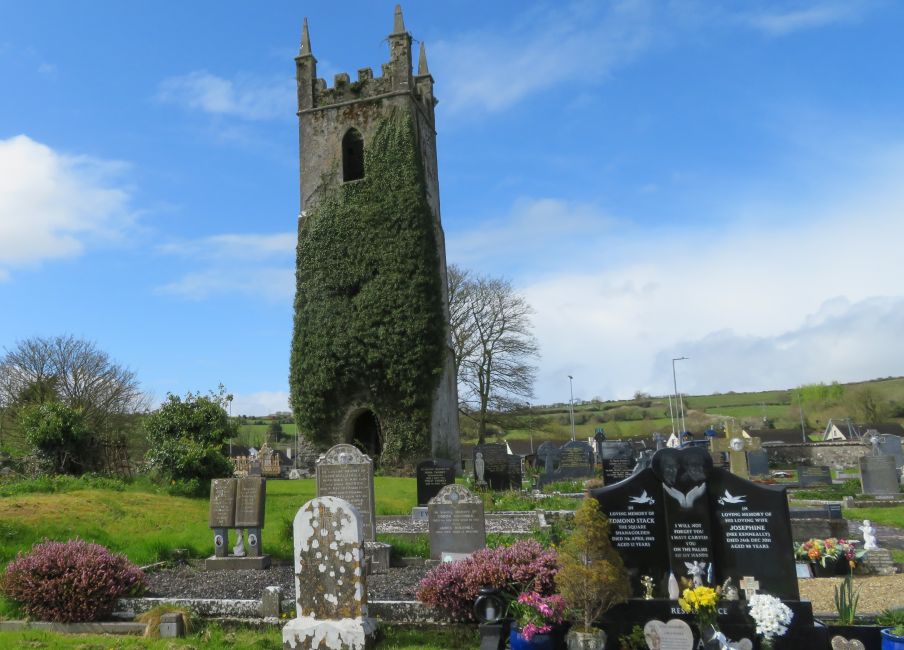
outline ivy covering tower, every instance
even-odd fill
[[[389,35],[390,59],[376,78],[370,68],[360,69],[353,84],[346,73],[337,74],[332,89],[318,75],[305,19],[300,52],[296,59],[300,140],[301,211],[298,227],[295,315],[290,368],[291,403],[299,429],[311,449],[321,449],[341,441],[356,444],[367,453],[391,463],[407,462],[423,454],[458,460],[459,446],[456,384],[449,341],[445,251],[440,213],[435,134],[433,82],[422,43],[417,74],[412,74],[412,41],[397,5],[393,32]]]

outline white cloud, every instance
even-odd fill
[[[288,400],[289,396],[288,391],[262,391],[248,394],[235,394],[231,409],[232,415],[265,416],[280,411],[289,411]]]
[[[238,117],[248,120],[262,120],[292,117],[295,113],[294,81],[287,79],[265,79],[247,75],[239,75],[233,80],[223,78],[203,70],[164,79],[158,86],[157,99],[162,102],[175,104],[191,110],[201,111],[208,114]]]
[[[447,238],[448,259],[464,266],[470,266],[490,258],[509,259],[511,268],[518,266],[517,260],[529,260],[532,266],[543,263],[550,250],[559,250],[557,244],[565,245],[576,237],[597,237],[611,228],[616,221],[608,216],[598,207],[592,204],[566,201],[561,199],[520,197],[516,199],[509,214],[502,218],[485,220],[479,227],[464,231],[451,231]]]
[[[638,389],[664,392],[670,389],[672,356],[691,356],[681,367],[681,387],[685,392],[792,386],[803,381],[860,379],[901,373],[900,336],[904,297],[900,282],[904,272],[900,243],[904,238],[904,190],[898,182],[904,170],[904,153],[891,148],[883,155],[869,157],[862,151],[850,150],[867,180],[848,178],[846,187],[824,181],[821,199],[804,203],[792,196],[744,202],[737,197],[723,197],[722,224],[718,230],[685,224],[678,230],[633,232],[625,223],[586,229],[582,236],[553,242],[545,261],[557,267],[539,274],[530,268],[516,277],[536,312],[534,319],[542,353],[537,391],[540,402],[567,401],[567,374],[574,374],[576,396],[628,396]],[[475,260],[479,270],[495,272],[519,264],[518,247],[535,245],[533,232],[511,229],[513,240]],[[553,248],[569,250],[569,255],[552,255]],[[450,245],[449,261],[456,261],[454,247]]]
[[[221,234],[194,240],[175,242],[163,245],[159,250],[163,253],[203,262],[205,268],[187,273],[178,279],[158,288],[159,293],[169,294],[192,300],[199,300],[215,295],[234,295],[241,294],[277,302],[290,301],[294,293],[294,269],[293,264],[296,236],[292,233],[270,234]]]
[[[765,10],[744,16],[742,20],[753,27],[772,36],[782,36],[803,30],[823,27],[831,25],[847,23],[858,19],[865,8],[865,3],[852,0],[843,1],[817,2],[808,3],[798,8],[789,9],[788,3],[781,3],[778,9],[773,11]]]
[[[129,210],[129,192],[117,183],[126,166],[122,163],[100,160],[84,156],[64,155],[22,134],[9,139],[0,140],[0,280],[9,277],[9,269],[32,265],[48,259],[73,257],[82,254],[89,242],[119,237],[133,221]]]
[[[630,60],[648,46],[650,35],[651,3],[641,0],[623,0],[600,7],[594,4],[573,2],[550,11],[530,12],[506,30],[472,32],[427,44],[430,64],[436,78],[442,80],[442,107],[453,113],[478,110],[493,112],[504,110],[528,95],[568,81],[595,82]]]

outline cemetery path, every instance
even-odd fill
[[[284,598],[293,598],[295,594],[294,570],[290,564],[273,566],[268,570],[204,571],[202,566],[188,564],[147,573],[149,597],[231,599],[260,599],[267,586],[278,586],[282,588]],[[422,566],[392,568],[384,573],[367,576],[369,600],[415,600],[417,585],[428,569]]]
[[[873,523],[871,525],[876,531],[877,544],[882,548],[887,548],[897,550],[904,550],[904,529]],[[862,539],[862,532],[858,529],[862,524],[862,520],[856,519],[848,520],[849,537],[852,539]]]

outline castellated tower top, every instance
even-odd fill
[[[405,27],[401,6],[396,4],[392,32],[388,36],[390,55],[389,62],[382,64],[380,76],[375,77],[371,68],[362,68],[357,71],[357,80],[352,82],[347,72],[335,74],[333,85],[329,87],[324,79],[317,77],[316,62],[311,46],[307,18],[303,23],[300,49],[296,61],[298,104],[299,113],[351,102],[397,94],[410,93],[432,119],[434,106],[438,103],[433,94],[433,79],[428,70],[425,47],[421,42],[417,73],[412,75],[412,37]]]

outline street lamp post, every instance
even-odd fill
[[[683,400],[678,392],[677,383],[677,378],[675,362],[689,359],[683,356],[672,359],[673,373],[673,384],[677,402],[677,406],[680,416],[680,424],[681,430],[680,434],[682,437],[686,429],[686,424],[684,416]]]
[[[573,394],[573,376],[569,374],[570,392],[570,408],[571,430],[571,440],[575,441],[576,438],[575,433],[574,408],[573,410],[574,403]]]

